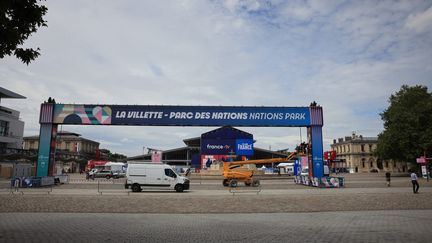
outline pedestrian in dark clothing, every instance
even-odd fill
[[[391,173],[390,172],[386,172],[385,174],[387,183],[387,186],[390,187],[391,175]]]
[[[413,191],[414,193],[418,193],[419,187],[418,179],[417,175],[413,172],[411,174],[411,180],[413,187]]]

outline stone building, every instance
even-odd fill
[[[81,135],[76,133],[64,131],[59,131],[57,135],[57,139],[56,152],[65,152],[65,154],[70,154],[72,155],[76,153],[80,154],[84,153],[88,153],[95,154],[99,148],[99,144],[98,142],[81,137]],[[24,150],[37,150],[39,145],[39,136],[28,136],[24,138]]]
[[[330,145],[332,150],[336,152],[336,160],[345,160],[345,167],[352,172],[358,173],[371,172],[407,172],[407,164],[403,162],[389,161],[380,161],[374,153],[377,147],[378,139],[377,137],[364,137],[353,132],[352,135],[342,138],[334,139],[332,144]]]
[[[60,131],[57,133],[56,144],[56,163],[57,173],[63,170],[72,172],[76,172],[84,168],[84,166],[89,159],[94,159],[99,148],[99,143],[95,141],[81,137],[81,135],[76,133],[64,131]],[[34,151],[37,152],[39,144],[39,136],[28,136],[24,138],[24,150]]]

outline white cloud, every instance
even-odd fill
[[[432,7],[429,7],[428,9],[423,12],[410,15],[407,20],[406,25],[408,28],[413,29],[417,32],[431,31],[432,27],[431,25],[432,21]]]
[[[324,136],[325,146],[335,138],[345,136],[356,130],[366,136],[376,136],[383,128],[378,113],[385,109],[388,97],[399,89],[402,84],[431,86],[432,71],[429,21],[432,4],[422,1],[389,2],[385,1],[235,1],[185,1],[167,2],[161,1],[48,1],[48,27],[41,29],[28,40],[26,45],[41,47],[41,56],[27,67],[14,58],[0,59],[0,86],[26,96],[27,100],[2,100],[2,104],[19,110],[25,123],[25,135],[33,135],[39,132],[38,115],[40,104],[50,96],[63,103],[209,105],[306,106],[314,100],[324,107]],[[74,126],[69,128],[94,140],[103,141],[102,145],[113,151],[132,155],[142,153],[142,146],[166,149],[184,145],[182,139],[196,136],[214,128],[154,127],[94,127]],[[279,149],[296,146],[299,129],[295,128],[239,128],[254,133],[259,147]]]

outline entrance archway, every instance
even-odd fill
[[[308,136],[308,147],[310,151],[309,162],[309,168],[312,168],[312,177],[323,178],[323,141],[322,137],[323,115],[322,107],[314,105],[307,107],[267,107],[239,106],[191,106],[117,105],[66,104],[48,103],[41,104],[39,146],[37,168],[37,176],[52,176],[55,168],[54,155],[58,125],[105,125],[140,126],[206,126],[210,127],[219,126],[254,127],[307,127]]]

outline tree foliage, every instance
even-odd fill
[[[398,92],[390,97],[389,101],[390,105],[380,116],[384,122],[384,131],[378,135],[377,155],[382,159],[391,159],[408,162],[415,162],[416,158],[421,156],[425,153],[431,157],[432,149],[432,93],[428,93],[427,87],[418,85],[411,87],[404,84]]]
[[[122,154],[114,153],[115,154],[111,153],[110,152],[108,159],[111,161],[118,162],[122,161],[126,161],[127,160],[127,156],[126,156]]]
[[[43,18],[47,11],[47,7],[37,4],[38,0],[0,0],[0,58],[4,58],[6,56],[14,55],[23,62],[28,65],[29,63],[40,55],[39,48],[35,49],[18,47],[24,44],[24,41],[41,26],[47,26],[46,22]]]

